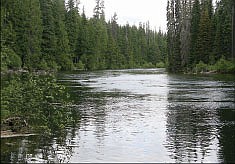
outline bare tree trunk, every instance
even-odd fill
[[[191,23],[191,6],[192,0],[183,0],[185,1],[181,1],[182,5],[181,20],[181,26],[180,39],[181,47],[180,46],[181,53],[181,66],[185,68],[186,67],[187,67],[189,63],[190,45],[191,39],[190,35]]]

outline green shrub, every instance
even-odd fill
[[[21,59],[18,55],[14,53],[14,51],[12,51],[12,53],[9,54],[9,60],[8,67],[13,69],[17,69],[21,67],[22,63]]]
[[[9,117],[10,115],[10,111],[8,110],[1,109],[1,120]]]
[[[69,70],[73,70],[74,68],[73,62],[72,61],[69,56],[70,55],[63,54],[63,56],[62,54],[58,60],[58,63],[60,67],[61,70],[66,70],[64,71]]]
[[[85,69],[85,64],[82,64],[84,63],[80,60],[79,62],[75,64],[76,69],[83,70]]]
[[[43,70],[48,70],[49,68],[46,61],[43,59],[42,59],[40,63],[38,65],[38,69]]]
[[[197,65],[196,63],[195,71],[198,72],[204,72],[208,71],[208,65],[206,64],[202,61],[200,61]]]
[[[150,62],[143,62],[145,63],[141,66],[144,68],[154,68],[154,65]]]
[[[54,61],[47,61],[47,65],[49,68],[50,69],[55,70],[59,70],[61,67],[57,65],[58,64]]]
[[[165,68],[165,63],[161,61],[161,62],[156,63],[156,67],[159,68]]]
[[[230,73],[235,72],[235,63],[234,61],[230,61],[226,60],[223,56],[220,60],[218,60],[214,66],[214,69],[221,73]]]
[[[3,85],[1,92],[1,117],[5,117],[4,118],[17,116],[22,117],[28,122],[31,127],[36,130],[39,127],[47,127],[50,129],[54,128],[63,129],[67,124],[71,124],[75,120],[76,114],[73,112],[71,107],[69,107],[72,102],[69,94],[64,86],[60,84],[57,84],[56,79],[52,76],[44,76],[34,75],[26,73],[15,77]]]
[[[18,69],[22,66],[22,62],[20,57],[11,49],[5,46],[3,46],[1,52],[1,68],[3,68]]]

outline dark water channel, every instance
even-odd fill
[[[185,75],[172,75],[168,74],[162,69],[137,69],[131,70],[100,71],[85,73],[63,73],[58,76],[60,82],[68,86],[75,101],[76,110],[81,111],[81,120],[76,126],[67,128],[68,134],[65,136],[55,136],[51,138],[43,138],[36,136],[24,138],[4,139],[1,140],[1,162],[8,162],[99,162],[198,162],[209,162],[214,163],[231,162],[235,162],[235,79],[233,75],[203,75],[199,76]]]

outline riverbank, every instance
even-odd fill
[[[31,71],[24,69],[10,69],[2,71],[1,70],[1,75],[14,74],[28,73],[32,73],[38,75],[49,75],[57,73],[57,71],[55,70],[29,70]]]

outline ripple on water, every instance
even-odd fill
[[[78,74],[66,74],[62,76],[61,82],[69,85],[72,89],[74,98],[76,102],[75,108],[81,112],[81,121],[74,127],[68,128],[69,133],[65,142],[59,143],[56,139],[46,145],[42,145],[38,152],[28,153],[28,162],[37,162],[82,162],[164,162],[181,163],[206,162],[215,163],[227,161],[231,161],[235,162],[234,155],[234,136],[231,132],[235,130],[234,91],[234,81],[211,77],[176,75],[169,75],[162,69],[136,69],[130,70],[100,71]]]

